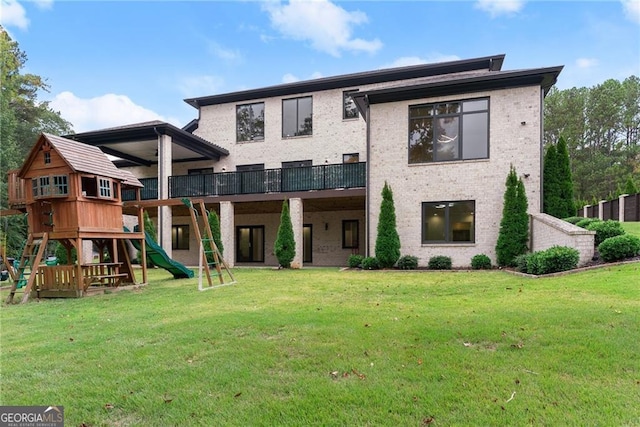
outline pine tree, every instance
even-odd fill
[[[292,224],[289,209],[288,201],[284,200],[283,202],[279,228],[278,227],[277,237],[274,246],[274,251],[280,265],[285,268],[289,268],[295,256],[295,243]]]
[[[553,144],[548,147],[544,157],[543,182],[543,212],[556,217],[566,217],[561,214],[561,208],[559,170],[558,154],[556,146]]]
[[[639,192],[632,178],[630,177],[629,177],[626,182],[624,189],[624,193],[628,195],[633,195],[638,193]]]
[[[216,212],[212,210],[209,213],[207,218],[212,235],[214,241],[221,256],[222,256],[224,249],[221,237],[221,231],[219,218]],[[205,241],[204,248],[206,252],[211,250],[209,242]],[[208,262],[214,262],[213,254],[207,254],[207,258]]]
[[[574,197],[574,187],[568,151],[565,139],[561,136],[557,144],[556,151],[556,156],[558,172],[559,198],[559,209],[557,213],[559,218],[567,218],[576,214],[576,207]]]
[[[375,247],[375,255],[381,268],[392,268],[400,257],[400,248],[401,246],[399,236],[396,227],[396,217],[392,191],[386,182],[382,191],[382,199],[378,224],[377,229],[377,237]]]
[[[497,262],[499,266],[512,266],[516,257],[527,252],[528,232],[529,221],[527,212],[528,204],[526,193],[522,180],[518,178],[515,168],[512,165],[506,181],[506,188],[504,196],[503,214],[500,226],[500,230],[496,246]]]

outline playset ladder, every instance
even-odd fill
[[[6,301],[7,304],[12,303],[16,291],[20,285],[24,284],[22,303],[27,302],[30,293],[37,276],[37,271],[38,267],[41,262],[47,245],[48,237],[46,232],[36,236],[29,234],[28,238],[23,250],[18,268],[17,268],[11,289]],[[29,266],[29,272],[26,271]]]
[[[208,213],[202,200],[196,200],[182,199],[182,201],[189,209],[193,226],[200,248],[200,267],[199,290],[215,288],[222,286],[231,285],[235,283],[235,279],[228,265],[224,260],[213,238],[212,232],[208,220]],[[203,268],[208,281],[209,288],[202,287],[202,270]],[[215,269],[215,274],[218,276],[219,284],[214,286],[212,278],[212,265]],[[228,274],[231,281],[225,283],[222,269]],[[202,231],[198,223],[197,215],[200,215],[203,221]],[[211,255],[213,259],[211,265],[206,255]],[[198,209],[193,205],[198,205]]]

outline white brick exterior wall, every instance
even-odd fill
[[[594,244],[595,232],[583,229],[567,222],[549,215],[543,213],[531,214],[530,230],[532,245],[531,251],[538,251],[547,249],[553,246],[565,246],[577,249],[580,253],[579,265],[583,265],[592,260],[594,253]]]
[[[440,255],[450,256],[454,266],[469,266],[471,258],[476,254],[485,253],[496,263],[495,249],[502,212],[506,178],[511,164],[515,166],[518,175],[522,177],[527,193],[530,212],[540,212],[541,118],[541,93],[539,87],[524,87],[468,95],[441,97],[371,105],[370,199],[370,253],[374,254],[377,224],[381,200],[381,191],[386,180],[393,190],[402,255],[413,255],[419,257],[419,265],[426,265],[430,257]],[[447,101],[454,101],[481,97],[490,97],[489,159],[417,164],[408,165],[408,113],[410,105]],[[475,242],[462,244],[423,244],[421,240],[422,202],[458,201],[475,200]]]

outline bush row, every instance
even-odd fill
[[[561,246],[555,246],[548,249],[520,255],[515,260],[517,270],[524,273],[538,275],[566,271],[576,268],[579,260],[579,251],[573,248]]]
[[[349,268],[361,268],[367,270],[374,270],[380,268],[380,262],[374,257],[366,257],[357,254],[353,254],[348,257],[347,264]],[[429,259],[427,267],[433,270],[447,270],[452,268],[452,264],[451,257],[445,256],[434,256]],[[418,259],[416,256],[406,255],[399,258],[394,267],[403,270],[412,270],[418,268]],[[472,269],[492,269],[491,259],[486,254],[477,254],[471,260],[471,265]]]

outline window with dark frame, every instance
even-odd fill
[[[349,153],[347,154],[343,154],[343,163],[359,163],[359,153]]]
[[[282,100],[282,138],[299,136],[312,135],[313,128],[312,117],[312,96],[289,99]]]
[[[342,247],[346,249],[352,249],[359,248],[359,220],[342,220]]]
[[[355,103],[352,97],[353,94],[358,92],[358,90],[343,91],[343,119],[347,120],[348,119],[355,119],[359,117],[359,113]]]
[[[461,160],[482,159],[489,157],[489,98],[430,104],[409,106],[409,150],[408,164]]]
[[[189,250],[189,225],[172,225],[172,250]]]
[[[213,174],[214,172],[214,168],[210,167],[211,168],[198,168],[188,169],[188,175],[196,175]]]
[[[259,141],[264,140],[265,103],[263,102],[249,104],[239,105],[236,108],[236,128],[237,142],[242,142]]]
[[[49,151],[45,151],[43,152],[44,164],[50,164],[51,162],[51,154]]]
[[[67,175],[54,175],[52,176],[45,176],[37,177],[32,179],[32,193],[34,198],[57,196],[66,196],[69,194],[68,177]]]
[[[471,243],[475,242],[475,201],[446,201],[442,202],[422,202],[422,244],[437,243]]]

